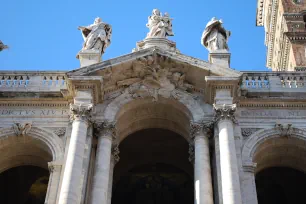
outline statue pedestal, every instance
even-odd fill
[[[82,68],[83,67],[87,66],[101,62],[101,54],[99,50],[82,50],[77,54],[76,58],[80,60],[80,64]]]
[[[133,52],[145,49],[152,47],[158,47],[165,50],[170,51],[174,51],[172,52],[178,51],[176,48],[176,43],[167,39],[168,38],[147,38],[143,40],[136,43],[136,48],[133,49]]]
[[[216,51],[209,53],[209,62],[213,64],[216,64],[223,67],[230,68],[230,59],[231,53],[230,53],[226,50],[222,50],[220,51]]]

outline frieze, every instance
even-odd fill
[[[267,110],[260,110],[256,109],[258,110],[241,110],[237,111],[237,116],[243,118],[301,118],[306,117],[306,110],[279,110],[275,109]]]
[[[67,109],[31,109],[27,108],[23,109],[10,109],[6,108],[4,109],[0,109],[0,117],[25,117],[23,116],[32,117],[50,117],[54,116],[59,117],[65,117],[69,116],[69,110]]]

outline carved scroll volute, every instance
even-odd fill
[[[18,123],[14,123],[13,125],[13,129],[17,137],[18,136],[23,136],[29,133],[30,129],[31,129],[32,125],[31,123],[22,123],[24,124]]]
[[[76,120],[80,120],[84,121],[89,122],[91,118],[91,114],[93,106],[92,104],[70,104],[70,120],[72,121]]]
[[[215,116],[214,122],[218,123],[221,120],[231,120],[232,122],[236,124],[237,123],[237,119],[236,121],[234,114],[236,110],[236,104],[232,104],[228,105],[226,104],[220,105],[214,104]]]

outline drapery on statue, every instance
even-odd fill
[[[230,37],[230,31],[225,30],[225,29],[222,25],[222,20],[218,20],[214,17],[208,22],[204,31],[201,39],[201,43],[210,51],[208,52],[221,51],[228,51],[229,49],[227,42],[229,37]]]
[[[146,38],[165,38],[168,36],[174,36],[174,34],[172,30],[172,20],[174,19],[170,18],[170,17],[168,13],[166,13],[162,16],[159,10],[158,9],[154,9],[152,12],[152,15],[148,17],[148,22],[146,25],[150,30]]]
[[[112,29],[110,25],[103,22],[101,18],[97,17],[94,22],[94,23],[88,26],[79,26],[78,29],[81,30],[84,41],[83,47],[82,50],[95,50],[99,51],[102,55],[105,51],[106,48],[110,45],[111,41],[111,39]]]

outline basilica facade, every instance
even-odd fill
[[[208,22],[200,41],[209,52],[208,62],[181,54],[175,43],[167,38],[173,34],[171,16],[154,9],[148,20],[148,33],[145,39],[138,42],[132,52],[114,59],[102,60],[103,55],[111,44],[112,26],[97,18],[92,25],[79,27],[85,42],[77,57],[80,61],[80,68],[69,72],[19,71],[1,72],[0,89],[0,204],[138,204],[184,204],[188,203],[203,204],[301,204],[306,202],[305,188],[306,184],[306,34],[306,2],[302,0],[258,0],[257,25],[265,27],[267,51],[267,66],[273,71],[259,72],[241,72],[231,69],[228,43],[230,32],[223,27],[222,21],[215,18]]]

